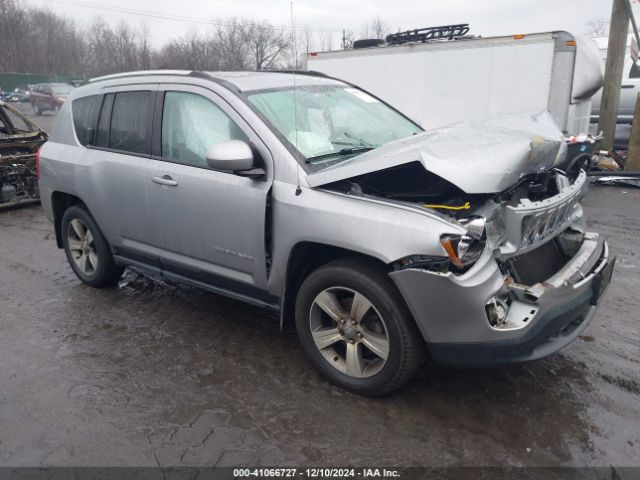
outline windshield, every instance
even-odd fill
[[[74,87],[73,87],[69,85],[53,85],[51,86],[53,95],[69,95],[72,91]]]
[[[250,93],[248,99],[304,158],[307,163],[322,168],[394,140],[405,138],[422,131],[420,127],[377,99],[356,88],[338,85],[329,86],[308,86],[296,87],[295,94],[292,88]],[[294,97],[296,107],[294,116]]]

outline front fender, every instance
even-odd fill
[[[379,260],[386,264],[411,255],[445,256],[439,240],[442,234],[465,233],[463,228],[442,218],[416,208],[324,190],[303,188],[299,195],[295,194],[296,186],[274,182],[273,189],[273,267],[269,282],[271,293],[280,294],[286,278],[286,266],[291,251],[299,242],[310,242],[328,245],[360,253]]]

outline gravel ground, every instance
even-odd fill
[[[394,465],[398,466],[559,465],[640,466],[640,336],[638,325],[640,306],[640,190],[594,187],[585,200],[592,228],[607,234],[618,261],[611,288],[591,326],[571,346],[555,356],[526,365],[467,371],[427,363],[416,378],[398,393],[381,399],[366,399],[342,391],[325,382],[303,358],[296,337],[279,331],[277,320],[258,309],[188,287],[166,284],[130,270],[116,289],[96,290],[83,286],[73,274],[62,251],[56,248],[52,226],[38,207],[0,213],[0,466],[167,465]]]

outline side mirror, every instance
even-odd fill
[[[249,145],[243,141],[239,140],[230,140],[215,144],[209,147],[206,153],[206,161],[210,168],[217,170],[237,172],[238,171],[249,170],[254,167],[254,155]]]
[[[255,161],[253,152],[251,148],[246,142],[239,140],[230,140],[215,144],[209,147],[206,153],[206,160],[209,167],[216,170],[232,172],[238,175],[254,179],[262,178],[267,174],[263,168],[255,167]]]

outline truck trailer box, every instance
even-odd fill
[[[421,123],[424,128],[439,127],[467,119],[501,113],[548,110],[560,128],[570,134],[588,132],[592,96],[601,88],[603,81],[603,67],[600,55],[592,42],[563,31],[533,34],[482,38],[474,37],[461,37],[450,40],[438,40],[400,45],[388,45],[349,50],[308,53],[307,68],[358,85]]]

